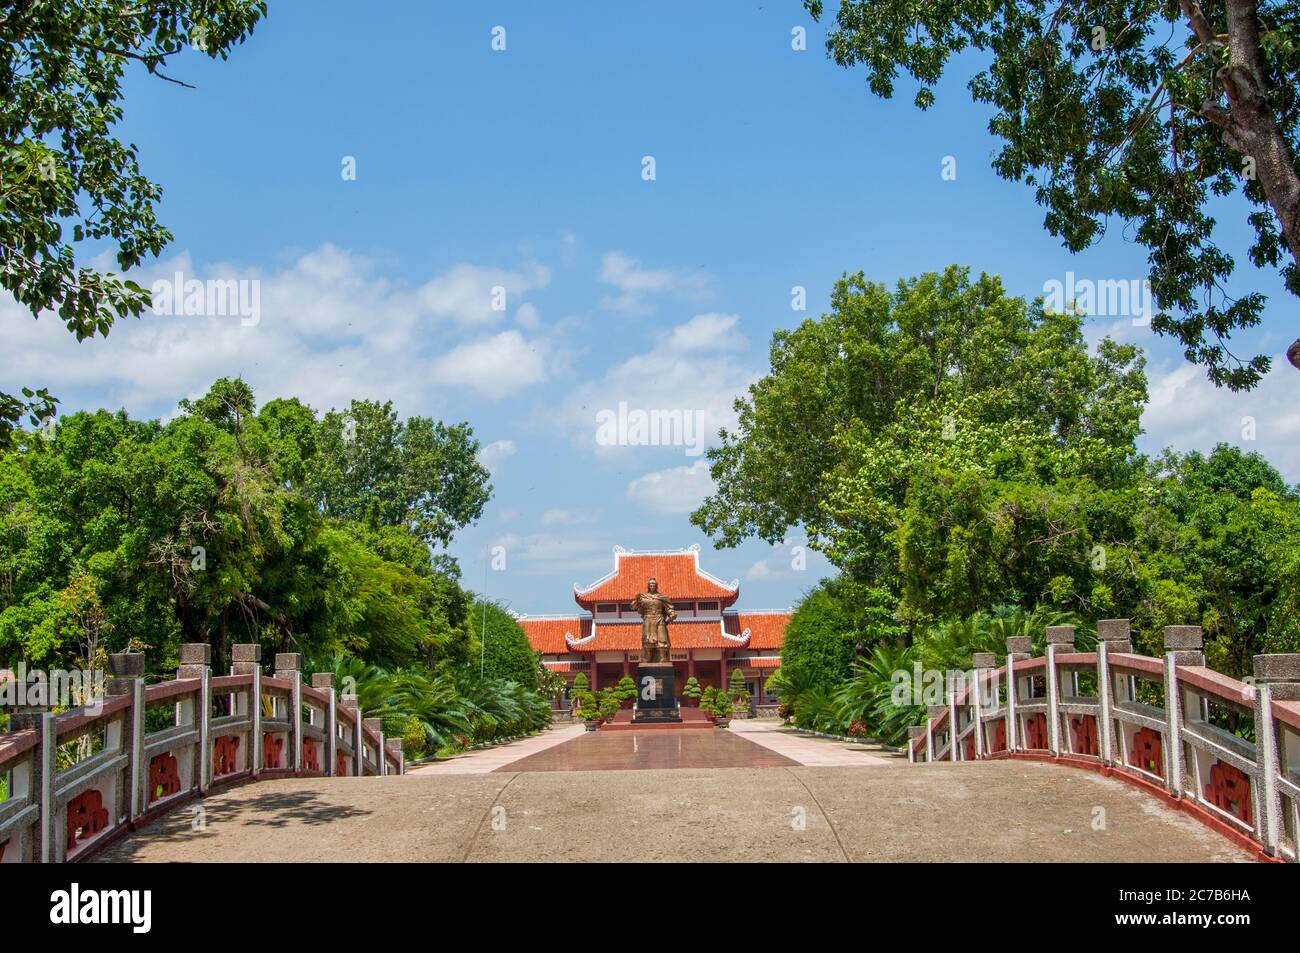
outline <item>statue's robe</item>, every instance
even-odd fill
[[[645,593],[638,594],[633,601],[632,608],[642,616],[642,662],[670,662],[668,624],[676,617],[671,601],[661,593]]]

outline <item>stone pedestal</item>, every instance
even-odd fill
[[[682,720],[675,695],[674,670],[672,664],[654,663],[638,664],[636,679],[638,695],[632,720],[632,724],[661,723],[680,723]]]

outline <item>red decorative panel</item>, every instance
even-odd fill
[[[1007,731],[1005,717],[997,722],[992,745],[993,752],[1000,752],[1007,750]]]
[[[1073,742],[1072,750],[1076,753],[1099,756],[1099,749],[1096,718],[1092,715],[1084,715],[1080,717],[1070,719]]]
[[[1135,733],[1129,754],[1129,764],[1152,773],[1160,777],[1164,777],[1161,738],[1159,733],[1149,728],[1142,728]]]
[[[1210,769],[1210,782],[1206,785],[1204,794],[1208,802],[1237,818],[1248,825],[1252,824],[1252,805],[1250,777],[1236,767],[1217,760]]]
[[[88,840],[109,827],[109,813],[103,805],[101,792],[92,788],[67,802],[67,846],[69,850],[79,841]]]
[[[304,770],[319,773],[321,769],[318,754],[318,749],[314,739],[304,739],[302,743],[302,761]]]
[[[238,768],[237,752],[240,740],[239,736],[219,736],[214,743],[214,777],[219,777],[236,772]]]
[[[964,740],[963,745],[963,756],[965,760],[975,760],[976,756],[976,749],[974,733],[970,733]]]
[[[153,757],[150,762],[149,771],[149,803],[179,793],[181,789],[177,759],[171,753],[163,753]]]
[[[263,738],[263,769],[275,769],[281,767],[281,757],[285,739],[266,732]]]
[[[336,753],[336,776],[349,776],[349,759],[348,755],[340,751]]]
[[[1026,726],[1026,747],[1030,749],[1045,749],[1049,748],[1047,720],[1042,712],[1034,714],[1027,719]]]

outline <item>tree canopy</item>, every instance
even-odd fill
[[[162,188],[142,174],[135,146],[119,141],[113,129],[123,116],[122,81],[129,64],[137,63],[150,74],[177,83],[162,68],[186,47],[223,60],[235,44],[244,42],[267,11],[265,0],[64,0],[58,3],[23,1],[6,4],[0,19],[0,271],[0,285],[35,316],[54,311],[78,339],[107,334],[116,319],[140,315],[150,303],[149,292],[131,280],[78,263],[77,246],[89,242],[114,248],[118,266],[124,273],[162,250],[173,236],[155,219]],[[27,387],[19,395],[0,393],[0,447],[12,440],[14,426],[26,416],[34,424],[53,415],[56,401],[47,390]]]
[[[1236,262],[1214,239],[1216,197],[1241,196],[1255,239],[1248,253],[1253,266],[1277,268],[1291,294],[1300,294],[1300,173],[1297,166],[1297,124],[1300,120],[1300,9],[1285,0],[1138,0],[1016,0],[1004,3],[969,0],[919,5],[905,0],[841,0],[826,42],[830,56],[843,67],[863,66],[872,93],[891,98],[901,71],[916,81],[915,105],[925,110],[935,101],[934,89],[954,55],[971,48],[987,54],[987,67],[969,79],[973,100],[994,107],[989,131],[1004,142],[993,163],[999,176],[1028,184],[1046,213],[1043,226],[1074,252],[1098,240],[1112,217],[1133,225],[1125,231],[1148,249],[1156,331],[1173,336],[1215,383],[1236,389],[1254,386],[1271,365],[1267,355],[1239,356],[1228,345],[1234,331],[1261,323],[1266,298],[1256,291],[1233,297],[1225,288]],[[825,0],[803,0],[816,19],[823,17]],[[1299,339],[1288,349],[1289,360],[1300,368]]]

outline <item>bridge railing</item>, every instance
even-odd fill
[[[1224,833],[1270,856],[1296,862],[1300,847],[1300,654],[1255,655],[1253,676],[1242,682],[1206,668],[1200,626],[1165,627],[1163,659],[1134,654],[1128,620],[1101,620],[1096,651],[1077,651],[1073,626],[1048,627],[1045,656],[1033,657],[1029,637],[1008,638],[1006,663],[998,667],[992,653],[976,653],[971,676],[948,687],[946,705],[930,705],[926,723],[909,730],[908,754],[911,762],[963,761],[1010,757],[1044,759],[1092,768],[1146,787]]]
[[[88,705],[57,714],[46,711],[20,711],[11,716],[11,731],[0,735],[0,778],[6,781],[0,807],[0,863],[75,861],[122,833],[215,788],[256,779],[287,776],[373,776],[405,773],[401,739],[384,739],[380,719],[360,719],[355,696],[336,697],[332,674],[316,674],[308,686],[301,679],[301,657],[295,653],[276,654],[274,677],[262,676],[260,644],[234,645],[231,675],[212,676],[208,644],[183,644],[176,680],[145,686],[142,654],[111,655],[105,695]]]

